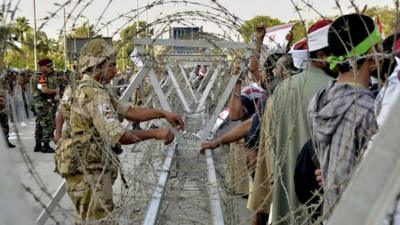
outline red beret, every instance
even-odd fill
[[[303,39],[299,41],[294,44],[293,49],[294,50],[307,50],[308,46],[307,44],[307,40],[305,39]]]
[[[54,63],[53,62],[51,59],[47,58],[44,58],[40,60],[36,63],[40,66],[44,66],[50,64]]]
[[[308,30],[308,34],[312,33],[312,32],[317,30],[328,25],[333,23],[333,21],[328,19],[324,19],[324,20],[319,21],[313,24]]]

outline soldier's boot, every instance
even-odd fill
[[[42,150],[43,153],[54,153],[55,151],[49,144],[49,142],[44,142]]]
[[[42,144],[40,140],[36,140],[36,144],[34,148],[34,152],[41,152],[43,147],[42,148]]]
[[[14,144],[10,143],[9,139],[7,137],[6,141],[9,149],[10,148],[15,148],[16,146]]]

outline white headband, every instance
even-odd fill
[[[309,52],[321,49],[328,46],[328,33],[330,25],[326,25],[328,26],[325,26],[308,34],[308,39],[307,41],[308,45]]]
[[[292,55],[292,57],[294,66],[299,69],[303,69],[307,68],[307,63],[308,57],[307,50],[301,49],[303,50],[292,50],[288,52]]]

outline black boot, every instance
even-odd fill
[[[43,147],[42,148],[42,144],[41,141],[37,140],[36,139],[36,144],[34,148],[34,152],[41,152]]]
[[[9,139],[6,139],[6,142],[8,146],[8,148],[15,148],[16,146],[14,144],[10,143]]]
[[[54,153],[55,151],[49,144],[49,142],[44,142],[42,150],[42,153]]]

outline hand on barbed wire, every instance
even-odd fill
[[[241,69],[240,64],[234,64],[232,67],[231,74],[234,75],[240,75],[240,76],[238,80],[238,82],[241,82],[245,80],[246,76],[244,72],[241,72]]]
[[[240,65],[235,63],[232,67],[231,74],[236,75],[240,72]]]
[[[205,154],[205,150],[209,149],[211,150],[217,148],[219,145],[219,143],[214,141],[211,141],[207,142],[201,143],[200,153],[204,155]]]
[[[184,123],[182,119],[179,115],[175,114],[176,113],[165,112],[164,118],[172,125],[180,130],[184,130]]]
[[[167,145],[171,143],[174,139],[175,137],[173,133],[170,129],[166,128],[158,128],[157,131],[157,139],[162,140],[164,140],[164,144]]]

